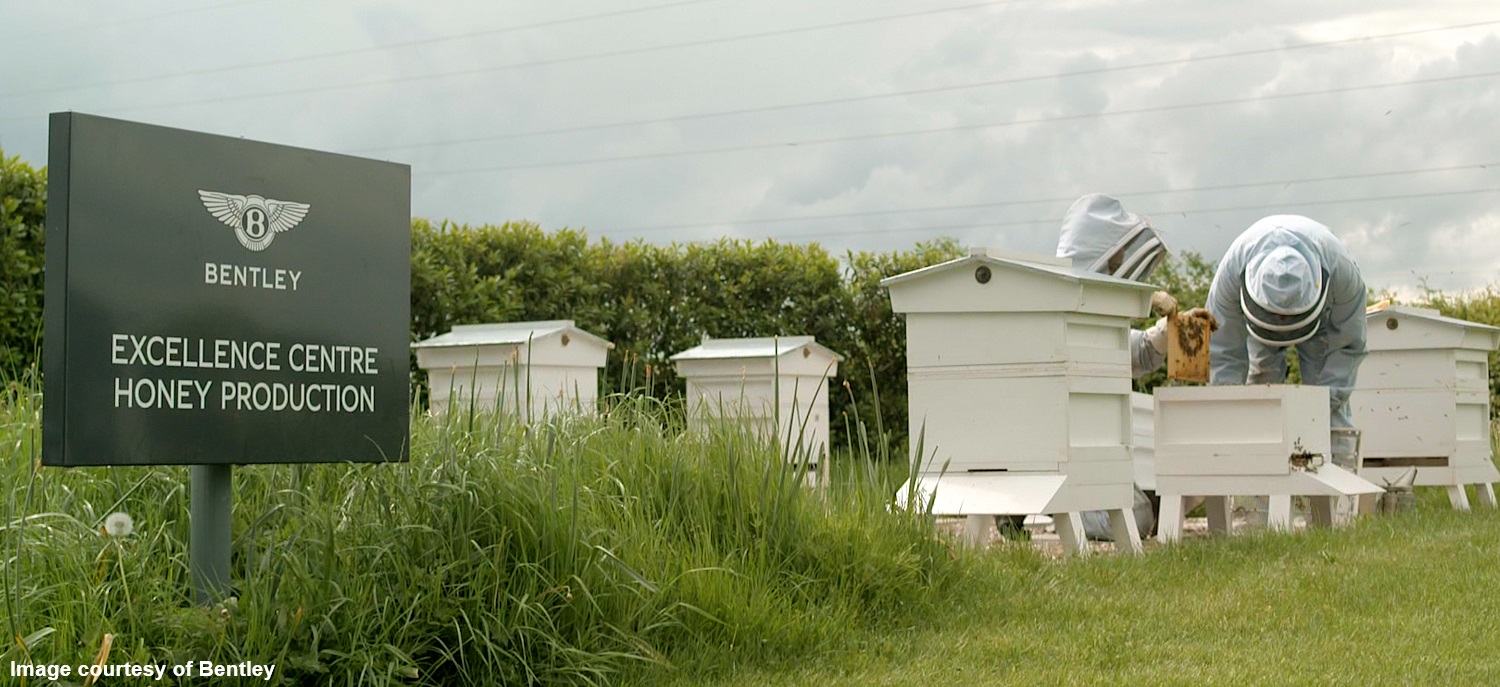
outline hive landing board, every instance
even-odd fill
[[[410,170],[409,166],[73,113],[51,115],[45,286],[43,463],[55,466],[405,461],[409,428]]]

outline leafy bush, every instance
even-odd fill
[[[956,239],[947,238],[919,244],[910,252],[852,252],[847,255],[848,325],[848,344],[840,350],[847,358],[841,373],[849,393],[830,395],[831,415],[838,419],[845,408],[850,422],[860,422],[872,430],[883,427],[884,441],[868,436],[880,445],[895,449],[905,445],[907,438],[906,330],[904,320],[893,312],[888,294],[878,285],[881,279],[960,257],[964,251]],[[855,408],[835,404],[834,396],[846,402],[852,397],[866,400],[866,406]]]
[[[904,327],[878,283],[881,278],[955,257],[960,251],[952,240],[920,245],[914,251],[901,253],[850,253],[845,267],[819,246],[723,239],[712,243],[658,246],[641,242],[589,241],[582,232],[566,229],[547,233],[529,221],[474,227],[418,220],[413,223],[412,314],[414,339],[426,338],[465,323],[568,319],[617,345],[608,360],[603,383],[605,393],[642,390],[654,398],[669,402],[681,395],[683,385],[668,358],[705,338],[808,335],[847,357],[839,372],[851,391],[830,393],[831,439],[838,447],[853,444],[846,434],[864,423],[874,433],[877,411],[886,418],[884,446],[898,448],[906,432]],[[869,399],[868,407],[857,408],[853,397]]]
[[[0,149],[0,379],[18,379],[37,361],[42,327],[45,210],[46,192],[45,170],[34,169],[16,157],[7,158]]]

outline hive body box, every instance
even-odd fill
[[[1077,512],[1089,510],[1111,510],[1117,539],[1140,547],[1133,518],[1124,517],[1133,500],[1132,408],[1129,354],[1129,321],[1148,314],[1153,287],[1076,268],[1059,259],[974,248],[968,256],[883,280],[895,311],[906,315],[910,433],[914,452],[922,449],[919,493],[934,495],[934,513],[971,515],[1051,514],[1066,547],[1073,552],[1085,548]]]
[[[1454,507],[1468,509],[1463,485],[1475,483],[1481,502],[1494,506],[1493,483],[1500,479],[1493,462],[1490,439],[1488,353],[1500,345],[1500,329],[1439,315],[1435,310],[1407,307],[1388,307],[1367,313],[1369,355],[1362,364],[1351,402],[1355,424],[1361,429],[1365,474],[1377,483],[1394,480],[1409,469],[1416,468],[1416,485],[1447,485]]]
[[[1250,385],[1246,386],[1164,387],[1155,389],[1155,428],[1154,445],[1157,491],[1162,500],[1157,536],[1164,542],[1181,537],[1183,496],[1209,496],[1210,524],[1219,530],[1228,530],[1228,497],[1271,495],[1269,524],[1284,528],[1290,526],[1290,496],[1322,497],[1313,500],[1315,519],[1331,525],[1333,497],[1378,493],[1382,489],[1331,462],[1329,396],[1326,387],[1289,385]]]
[[[827,453],[829,429],[828,408],[829,379],[836,375],[842,356],[816,342],[813,336],[707,339],[702,344],[672,356],[678,374],[685,379],[689,428],[699,428],[728,419],[746,423],[751,430],[767,434],[774,432],[779,442],[785,442],[787,458],[817,465]]]
[[[471,402],[478,408],[510,413],[524,407],[531,422],[556,412],[593,412],[598,399],[598,375],[613,344],[576,327],[571,320],[462,325],[445,334],[413,344],[419,367],[428,373],[431,412],[442,415],[452,403],[464,408]]]

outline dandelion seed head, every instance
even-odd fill
[[[133,530],[133,519],[127,513],[121,512],[116,512],[107,516],[104,521],[104,530],[109,536],[120,538],[130,535]]]

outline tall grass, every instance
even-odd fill
[[[450,411],[444,420],[413,417],[411,463],[383,465],[269,465],[237,468],[234,477],[233,599],[210,609],[193,605],[188,572],[188,474],[186,468],[39,468],[40,395],[31,385],[12,385],[0,401],[0,478],[6,498],[0,569],[8,647],[0,662],[88,663],[108,633],[114,636],[108,663],[202,661],[275,663],[284,684],[603,685],[670,670],[705,674],[737,664],[794,658],[830,645],[852,629],[889,626],[931,607],[966,569],[966,560],[935,537],[927,517],[894,509],[885,473],[845,459],[825,493],[803,486],[804,472],[782,458],[774,443],[728,425],[722,431],[683,433],[680,416],[642,398],[609,398],[602,416],[558,417],[531,426],[493,413]],[[116,539],[100,530],[103,517],[118,509],[134,516],[135,533]]]

